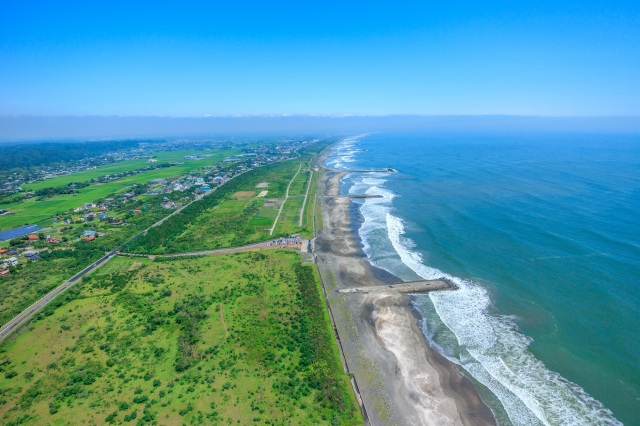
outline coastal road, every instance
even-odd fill
[[[312,258],[319,276],[325,303],[329,316],[335,340],[337,344],[341,361],[345,372],[349,377],[352,388],[356,397],[356,401],[360,409],[365,426],[371,426],[371,422],[368,415],[361,392],[359,388],[356,376],[351,372],[344,350],[329,298],[325,281],[318,257],[315,251],[315,239],[317,234],[316,209],[315,204],[317,199],[323,195],[316,193],[314,200],[313,215],[312,213],[313,223],[313,231],[314,238],[310,241]],[[327,171],[332,170],[323,165],[322,168]]]

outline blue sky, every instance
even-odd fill
[[[640,1],[566,1],[332,2],[208,2],[31,1],[25,0],[0,3],[0,115],[139,115],[187,116],[253,114],[496,114],[564,116],[587,115],[640,115]]]

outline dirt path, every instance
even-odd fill
[[[281,205],[276,218],[275,217],[274,223],[270,230],[270,235],[273,235],[273,233],[278,222],[280,216],[282,212],[284,206],[286,202],[289,197],[289,193],[290,187],[293,182],[299,173],[301,169],[302,163],[301,163],[298,170],[289,183],[287,187],[285,197]]]
[[[313,178],[313,172],[310,168],[307,170],[310,174],[307,186],[306,192],[304,197],[303,204],[300,210],[298,226],[302,228],[303,216],[308,197]]]
[[[225,332],[225,343],[229,336],[229,334],[228,330],[224,317],[224,305],[222,302],[220,305],[220,313],[221,321],[223,325]]]

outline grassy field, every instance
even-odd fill
[[[304,174],[299,174],[289,193],[297,196],[288,200],[273,237],[268,234],[286,193],[287,186],[296,172],[302,160],[295,159],[257,169],[236,178],[238,185],[231,191],[189,220],[178,217],[174,219],[184,225],[184,230],[176,235],[163,235],[159,238],[153,238],[161,244],[152,242],[152,235],[139,239],[131,249],[136,252],[161,254],[166,253],[176,253],[239,246],[260,241],[265,241],[278,235],[290,234],[299,231],[298,224],[299,212],[306,187]],[[268,191],[267,197],[256,197],[262,189]],[[259,183],[267,183],[267,188],[257,188]],[[174,227],[168,224],[166,232],[172,232]],[[225,191],[223,186],[218,191]],[[153,230],[160,233],[165,231]]]
[[[1,207],[13,213],[0,216],[0,230],[8,229],[40,221],[55,215],[124,190],[135,183],[147,183],[153,179],[178,177],[201,169],[205,166],[219,164],[225,156],[236,153],[236,151],[215,152],[211,151],[177,151],[157,153],[159,162],[175,161],[182,160],[184,156],[189,154],[212,155],[202,160],[194,161],[186,161],[181,165],[151,170],[105,183],[91,185],[77,191],[77,195],[59,195],[40,201],[33,199],[10,204],[5,204]],[[132,160],[101,167],[95,170],[81,172],[51,179],[24,186],[24,190],[33,190],[47,187],[62,186],[72,182],[81,182],[94,178],[116,173],[116,170],[125,171],[136,170],[149,165],[145,160]]]
[[[197,241],[197,248],[208,249],[236,246],[271,239],[268,232],[274,221],[278,210],[283,201],[287,186],[295,174],[301,162],[300,160],[293,160],[273,169],[262,172],[258,170],[252,179],[240,187],[238,192],[245,192],[255,194],[248,197],[237,198],[232,196],[203,215],[181,235],[175,240],[168,243],[169,246],[178,245],[192,247],[196,246],[192,241]],[[308,179],[308,173],[299,172],[291,185],[288,198],[273,234],[275,236],[301,232],[298,222]],[[269,190],[267,196],[261,199],[255,196],[262,190]],[[267,188],[256,188],[257,183],[268,182]]]
[[[305,162],[302,169],[293,181],[290,187],[289,193],[289,197],[286,202],[279,220],[273,234],[286,235],[294,233],[308,234],[313,225],[308,228],[303,220],[303,227],[298,226],[300,215],[300,211],[302,207],[310,175],[306,170],[307,165]]]
[[[133,171],[154,165],[154,163],[150,163],[145,159],[137,159],[118,162],[117,163],[100,166],[95,169],[88,170],[44,180],[22,186],[23,190],[30,191],[50,187],[58,187],[67,185],[73,182],[83,182],[108,175]],[[209,150],[201,151],[178,151],[158,152],[153,154],[158,161],[156,164],[172,162],[184,162],[184,165],[174,166],[173,169],[178,171],[177,175],[200,169],[205,166],[215,164],[226,156],[238,154],[240,150],[227,150],[222,152]],[[201,160],[191,161],[183,159],[187,155],[208,155]]]
[[[116,258],[85,282],[54,302],[26,332],[3,345],[0,357],[0,422],[4,424],[127,424],[135,422],[165,424],[361,424],[362,420],[346,375],[342,369],[314,267],[301,265],[299,256],[293,252],[265,251],[214,257],[152,261],[140,258]]]
[[[51,229],[47,232],[59,240],[68,239],[67,243],[51,245],[43,241],[28,243],[27,245],[41,252],[42,259],[37,262],[28,261],[20,256],[19,268],[8,275],[0,277],[0,325],[4,324],[10,319],[47,293],[96,260],[103,256],[105,252],[116,247],[136,233],[154,223],[166,214],[166,210],[161,209],[156,200],[155,206],[151,206],[138,216],[128,219],[128,226],[115,227],[105,222],[95,221],[83,224],[75,224],[62,231],[63,224],[57,224],[56,229]],[[93,242],[76,241],[81,234],[87,229],[91,229],[108,234],[97,238]],[[62,245],[66,249],[59,249]],[[132,204],[132,208],[137,205]]]
[[[179,253],[243,245],[294,233],[299,233],[309,236],[313,235],[313,221],[305,220],[302,227],[298,226],[299,217],[309,173],[299,173],[290,188],[290,197],[286,202],[274,233],[271,237],[268,231],[273,224],[285,196],[287,186],[302,164],[302,170],[306,170],[310,161],[323,149],[330,144],[332,140],[326,140],[303,149],[299,158],[272,164],[253,170],[238,176],[218,189],[212,194],[193,204],[160,226],[153,228],[145,235],[126,247],[125,251],[136,253],[150,253],[154,254]],[[234,197],[235,193],[249,193],[256,194],[245,197]],[[257,197],[258,193],[264,190],[269,191],[264,198]],[[311,197],[304,209],[312,209],[313,205]],[[266,187],[257,187],[264,183]]]
[[[307,204],[305,207],[305,211],[303,215],[303,228],[304,226],[303,236],[309,238],[313,238],[313,219],[314,211],[317,207],[316,202],[318,180],[320,176],[319,172],[314,170],[311,179],[308,197],[307,200]]]

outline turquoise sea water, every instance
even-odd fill
[[[407,135],[375,134],[346,139],[335,147],[327,164],[341,169],[395,168],[397,173],[351,173],[343,181],[343,193],[384,195],[360,201],[358,232],[370,262],[406,280],[448,276],[461,286],[457,291],[414,296],[414,304],[424,317],[423,329],[435,347],[469,373],[502,424],[640,424],[640,136],[555,134],[519,135]]]

